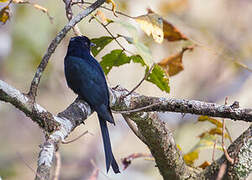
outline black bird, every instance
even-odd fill
[[[111,165],[114,173],[120,173],[118,165],[113,155],[110,140],[109,134],[106,121],[115,124],[111,111],[109,104],[109,93],[107,83],[105,78],[104,73],[100,65],[96,60],[90,53],[90,48],[92,44],[88,38],[84,36],[78,36],[71,38],[68,48],[67,53],[64,60],[65,71],[65,75],[68,86],[77,94],[90,105],[91,108],[97,112],[98,116],[103,139],[106,163],[107,173]]]

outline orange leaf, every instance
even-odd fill
[[[163,18],[157,14],[151,11],[149,11],[148,14],[140,16],[133,18],[135,19],[137,23],[139,23],[142,30],[149,36],[152,34],[153,39],[158,43],[162,43],[164,38],[163,27]]]
[[[189,39],[183,34],[174,26],[172,24],[165,20],[163,20],[163,26],[164,38],[168,40],[169,41],[187,40]]]
[[[173,76],[177,74],[181,71],[184,70],[183,64],[182,61],[183,55],[186,50],[193,50],[193,47],[186,47],[184,48],[178,53],[169,57],[164,59],[157,64],[160,65],[166,72],[169,76]]]
[[[203,169],[204,169],[210,165],[211,165],[210,162],[206,161],[199,166],[199,167]]]
[[[2,10],[1,8],[0,15],[0,22],[3,22],[0,24],[5,24],[10,17],[10,11],[9,6],[5,6]]]

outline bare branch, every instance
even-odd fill
[[[209,103],[201,101],[180,99],[168,98],[149,97],[135,93],[133,93],[124,99],[124,101],[127,101],[128,106],[124,109],[119,111],[127,111],[145,107],[149,105],[161,102],[161,105],[156,105],[146,109],[144,108],[141,112],[151,112],[155,111],[160,112],[171,112],[188,113],[198,115],[205,115],[214,117],[218,117],[229,118],[233,120],[241,120],[247,122],[252,122],[252,109],[248,109],[238,108],[232,106],[226,105],[219,105],[215,103]],[[128,90],[119,87],[114,90],[115,94],[119,93],[125,95],[128,93]]]

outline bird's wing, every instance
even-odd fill
[[[94,108],[95,106],[103,104],[108,106],[108,97],[107,95],[108,91],[105,77],[104,76],[97,68],[97,66],[90,61],[77,57],[70,56],[65,60],[70,64],[66,67],[69,67],[65,70],[66,72],[66,77],[67,75],[67,71],[71,71],[71,76],[69,79],[70,83],[72,87],[69,88],[71,88]]]

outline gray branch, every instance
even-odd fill
[[[37,178],[42,177],[49,180],[50,172],[52,166],[55,152],[59,143],[63,140],[92,113],[92,111],[87,103],[77,98],[67,109],[55,116],[37,104],[31,102],[31,99],[12,87],[6,83],[0,80],[0,100],[10,103],[30,117],[44,130],[48,132],[47,141],[41,146],[41,150],[39,156],[37,174],[38,174]],[[200,172],[185,165],[179,150],[177,148],[172,134],[162,121],[161,122],[155,112],[142,112],[140,113],[132,113],[125,115],[132,119],[137,125],[138,131],[144,139],[144,143],[148,146],[157,164],[159,170],[164,179],[184,179],[197,178],[208,179],[215,176],[218,172],[221,165],[225,159],[223,156],[204,171]],[[240,177],[245,178],[250,174],[251,170],[251,144],[251,128],[245,132],[229,147],[228,151],[233,158],[237,157],[233,166],[227,170],[233,173],[233,177]],[[165,102],[165,98],[151,98],[134,93],[123,99],[123,96],[129,92],[125,89],[120,87],[111,90],[111,106],[113,110],[125,110],[143,106],[142,102],[146,102],[145,97],[149,100],[153,99]],[[48,125],[42,127],[40,121],[44,122],[54,122],[52,123],[43,123]],[[205,106],[209,105],[205,102]],[[230,177],[227,174],[226,177]]]

